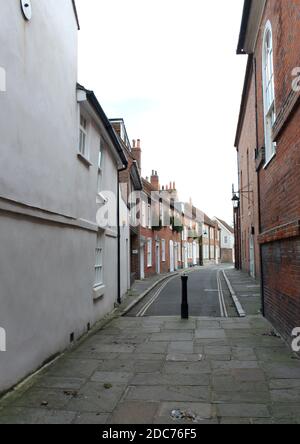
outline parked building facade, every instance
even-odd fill
[[[248,111],[254,117],[243,119],[239,133],[245,132],[243,138],[239,140],[240,151],[246,152],[247,146],[251,149],[251,160],[254,147],[258,189],[258,195],[253,193],[254,203],[258,213],[259,224],[258,239],[261,256],[262,302],[264,313],[286,340],[290,341],[292,331],[300,322],[300,194],[299,156],[300,138],[300,89],[299,85],[300,47],[300,29],[299,24],[300,0],[281,2],[275,0],[257,1],[245,0],[238,50],[238,54],[246,54],[249,58],[246,76],[246,87],[244,91],[244,103],[248,102]]]
[[[73,1],[40,0],[35,2],[30,18],[23,15],[19,1],[1,2],[0,30],[1,50],[1,64],[6,72],[7,88],[0,96],[0,163],[1,167],[0,184],[0,244],[0,324],[6,333],[6,352],[0,354],[0,392],[5,391],[49,360],[90,329],[95,322],[113,308],[118,299],[118,256],[117,205],[112,196],[117,196],[118,182],[118,169],[126,166],[126,159],[109,123],[93,93],[77,85],[77,42],[78,24],[75,6]],[[98,210],[108,202],[115,209],[105,227],[97,218]]]

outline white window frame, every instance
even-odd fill
[[[146,228],[146,203],[143,199],[142,201],[142,221],[141,219],[142,227],[145,228]]]
[[[150,228],[151,230],[152,226],[152,213],[151,204],[148,203],[148,211],[147,215],[148,221],[148,228]]]
[[[152,256],[152,240],[150,237],[147,242],[147,267],[150,268],[151,268],[153,263]]]
[[[130,195],[130,215],[131,225],[135,227],[137,224],[137,197],[135,192],[133,191]]]
[[[164,206],[163,202],[160,202],[160,216],[161,226],[164,227]]]
[[[97,234],[97,242],[95,252],[95,273],[94,288],[96,288],[100,287],[104,285],[103,270],[103,235],[100,231]]]
[[[102,183],[103,165],[103,159],[104,151],[103,140],[100,136],[99,148],[98,155],[98,170],[97,187],[98,193],[100,193],[102,189]]]
[[[273,39],[272,26],[270,21],[267,21],[265,28],[262,50],[262,64],[263,96],[264,118],[265,148],[265,167],[269,163],[276,154],[276,143],[273,142],[273,126],[276,120],[275,101],[274,63],[273,52]],[[269,40],[270,45],[266,46]]]
[[[163,239],[162,238],[161,243],[162,258],[162,262],[166,262],[166,241],[167,240]]]
[[[78,151],[81,156],[88,160],[89,158],[89,147],[88,143],[89,143],[88,137],[89,133],[89,120],[85,113],[84,114],[81,110],[80,112],[79,131],[79,142]],[[85,126],[82,125],[82,118],[85,122]],[[84,140],[84,143],[82,147],[82,144],[82,140]]]

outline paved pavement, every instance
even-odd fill
[[[193,317],[184,322],[178,317],[122,317],[113,319],[110,323],[60,358],[56,363],[40,374],[2,403],[0,413],[0,423],[39,423],[138,424],[193,424],[191,418],[198,424],[248,423],[255,424],[277,423],[300,424],[300,362],[280,338],[274,337],[270,324],[259,315],[252,315],[245,318]],[[183,419],[173,419],[172,411],[179,411]]]
[[[237,270],[232,268],[225,271],[228,278],[235,292],[238,296],[240,302],[243,308],[248,315],[255,315],[261,313],[262,303],[261,305],[260,282],[257,280],[252,278],[246,273]]]

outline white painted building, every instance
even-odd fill
[[[217,223],[219,227],[220,231],[220,240],[221,262],[223,263],[234,263],[235,257],[235,243],[234,230],[231,226],[221,219],[215,217],[214,219]]]
[[[118,176],[117,171],[126,161],[106,117],[92,92],[77,87],[77,45],[78,21],[74,1],[40,0],[26,3],[32,6],[32,15],[25,16],[21,9],[21,2],[16,0],[0,0],[0,65],[6,72],[6,91],[0,93],[0,329],[6,333],[6,352],[0,352],[0,392],[5,391],[32,372],[83,334],[99,319],[113,308],[118,298],[118,251],[117,204]],[[116,211],[112,212],[111,221],[105,228],[97,226],[96,214],[103,201],[104,190],[112,193],[104,197],[109,199]],[[103,192],[97,197],[97,191]]]

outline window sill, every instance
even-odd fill
[[[268,167],[272,162],[276,156],[276,153],[274,153],[270,158],[264,165],[263,168],[266,170]]]
[[[104,285],[100,286],[98,286],[93,288],[93,300],[94,302],[98,302],[98,301],[103,299],[104,298],[106,286]]]
[[[89,159],[80,153],[77,153],[77,156],[80,161],[86,165],[84,166],[91,167],[92,165],[92,164]]]

